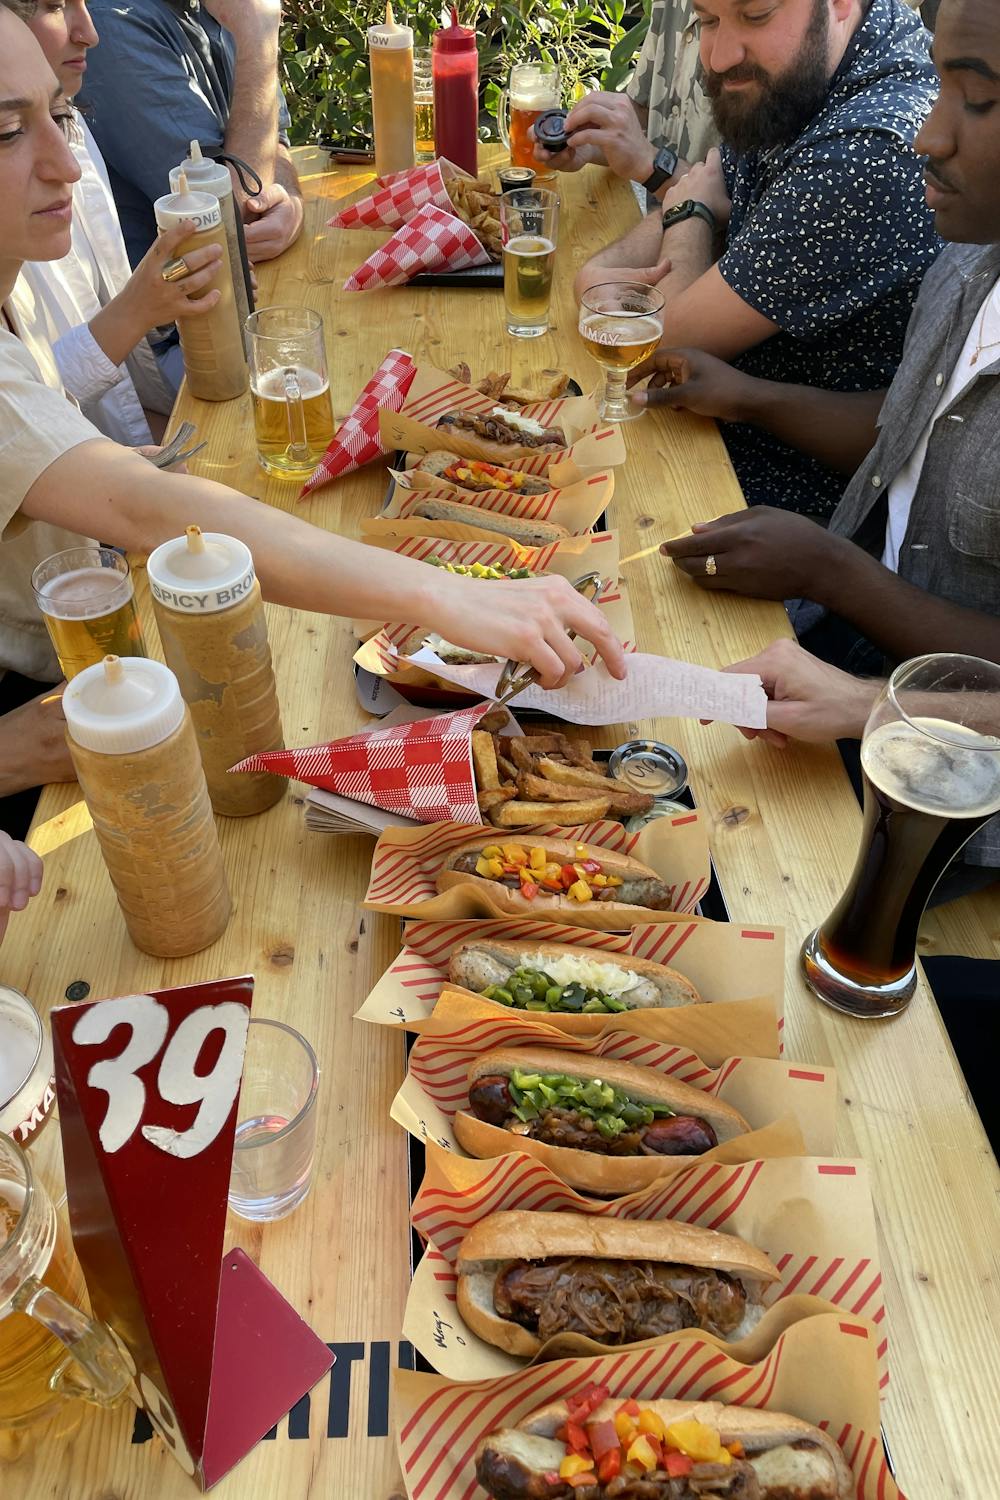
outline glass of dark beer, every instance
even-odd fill
[[[861,845],[850,884],[828,919],[804,941],[801,958],[806,980],[815,995],[832,1007],[855,1017],[894,1017],[907,1006],[916,986],[916,944],[920,919],[936,883],[965,844],[1000,808],[1000,666],[978,658],[936,653],[904,663],[896,669],[876,703],[866,725],[861,750],[864,791],[864,818]]]

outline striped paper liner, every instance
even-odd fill
[[[904,1500],[885,1462],[880,1442],[876,1336],[868,1323],[833,1313],[803,1319],[789,1326],[762,1360],[747,1367],[709,1341],[696,1338],[669,1338],[656,1347],[528,1367],[507,1377],[463,1384],[409,1371],[395,1373],[394,1404],[398,1454],[409,1500],[484,1500],[475,1475],[475,1454],[480,1442],[496,1429],[512,1425],[552,1401],[562,1400],[595,1382],[606,1385],[613,1399],[648,1401],[669,1399],[740,1404],[795,1415],[822,1428],[837,1442],[853,1475],[853,1500]]]
[[[615,480],[612,471],[600,471],[561,488],[555,487],[540,494],[506,490],[465,490],[421,472],[392,470],[394,486],[384,513],[386,519],[421,520],[413,514],[418,506],[427,499],[439,499],[493,515],[554,523],[564,526],[574,537],[588,534],[608,506],[614,493]]]

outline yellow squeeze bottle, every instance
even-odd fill
[[[387,0],[385,24],[371,27],[368,32],[376,170],[379,177],[412,168],[415,163],[415,118],[413,68],[414,33],[411,27],[395,24],[391,2]]]

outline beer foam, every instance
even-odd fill
[[[61,574],[45,582],[39,590],[44,601],[43,612],[59,619],[89,619],[101,616],[119,607],[132,597],[131,580],[114,568],[81,568]]]
[[[982,817],[1000,810],[1000,742],[952,722],[928,718],[916,718],[910,723],[898,721],[880,726],[865,738],[860,758],[867,776],[885,795],[915,810],[943,817],[966,818]],[[947,734],[950,741],[965,738],[967,746],[930,737]]]
[[[328,381],[317,372],[301,366],[289,366],[270,370],[254,377],[252,387],[255,394],[261,399],[285,403],[285,378],[286,368],[294,372],[303,400],[319,396],[328,391]]]
[[[511,238],[504,246],[505,253],[523,258],[547,256],[553,254],[555,250],[554,242],[539,235],[523,234]]]

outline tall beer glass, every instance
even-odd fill
[[[861,845],[851,883],[833,912],[807,939],[801,953],[807,983],[821,1001],[857,1017],[890,1017],[904,1010],[916,987],[916,935],[926,903],[945,869],[970,838],[1000,807],[1000,666],[969,656],[935,653],[899,665],[874,706],[865,729],[861,752],[864,787],[864,821]]]
[[[553,191],[533,187],[513,189],[500,196],[500,211],[503,245],[504,287],[508,332],[517,337],[538,337],[548,332],[555,259],[560,199]]]
[[[587,351],[604,371],[604,390],[598,406],[603,419],[616,423],[633,420],[642,415],[642,409],[630,405],[626,391],[627,373],[652,355],[662,338],[664,299],[655,288],[624,282],[607,282],[592,287],[581,300],[578,329]]]
[[[68,681],[87,667],[100,663],[106,655],[144,656],[148,654],[135,604],[132,581],[126,559],[113,549],[94,546],[73,548],[51,556],[36,567],[31,578],[33,589],[64,675]]]
[[[301,481],[309,477],[325,453],[334,433],[334,428],[321,315],[307,308],[276,306],[258,310],[247,319],[252,398],[258,460],[262,468],[273,476]]]
[[[509,148],[511,165],[534,168],[537,176],[547,175],[534,159],[534,140],[531,134],[532,127],[543,112],[561,106],[561,88],[559,66],[543,60],[516,64],[511,70],[509,85],[500,95],[497,117],[501,141]]]

